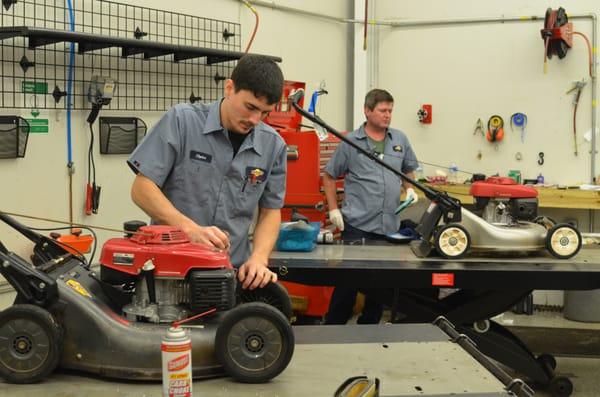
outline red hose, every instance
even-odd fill
[[[587,36],[584,34],[583,33],[574,31],[573,34],[575,35],[579,35],[584,38],[585,41],[588,49],[589,65],[589,74],[591,78],[592,76],[592,52],[591,45]]]
[[[259,17],[258,13],[254,7],[249,3],[247,1],[243,1],[243,2],[252,12],[255,16],[255,25],[249,41],[244,52],[247,53],[251,47],[252,44],[259,26]]]

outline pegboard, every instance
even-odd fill
[[[107,109],[118,110],[165,110],[178,103],[189,101],[192,94],[200,101],[213,101],[222,95],[223,78],[229,77],[236,62],[230,61],[208,64],[207,58],[194,58],[175,62],[172,55],[144,58],[144,53],[123,57],[119,48],[104,48],[80,54],[75,51],[72,108],[77,110],[90,109],[86,94],[89,80],[95,75],[109,76],[118,81],[116,93]],[[147,33],[140,40],[232,51],[240,51],[240,25],[236,23],[102,0],[72,0],[76,32],[134,39],[136,31]],[[71,43],[60,42],[31,49],[27,47],[29,38],[15,37],[0,40],[0,108],[67,109],[65,96],[56,102],[51,92],[57,87],[59,91],[66,91]],[[69,14],[66,0],[19,0],[8,9],[1,7],[1,27],[22,26],[70,31]],[[20,65],[24,56],[36,65],[25,70]],[[35,93],[22,91],[44,91],[47,83],[47,93]],[[24,89],[23,82],[29,86]]]

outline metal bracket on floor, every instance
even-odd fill
[[[514,378],[509,384],[505,386],[505,390],[519,396],[524,396],[531,397],[535,395],[535,392],[522,380],[518,378]]]
[[[451,341],[456,343],[460,346],[478,362],[494,375],[497,379],[501,381],[507,391],[519,397],[533,397],[535,392],[524,382],[520,379],[516,378],[514,379],[501,368],[493,362],[478,349],[474,341],[464,333],[460,333],[452,323],[443,316],[439,316],[432,322],[449,336]]]

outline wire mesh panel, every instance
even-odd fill
[[[231,75],[235,60],[212,63],[205,58],[195,58],[175,61],[173,55],[167,54],[131,51],[127,53],[119,48],[97,48],[61,42],[30,48],[31,44],[25,36],[0,39],[0,72],[3,78],[0,84],[0,108],[29,108],[66,109],[65,95],[67,84],[71,45],[78,47],[74,57],[73,92],[73,109],[89,109],[86,96],[87,85],[93,76],[105,76],[117,80],[115,96],[107,108],[114,110],[164,110],[178,103],[193,100],[212,101],[222,94],[222,79]],[[232,51],[240,51],[240,24],[110,1],[92,0],[72,0],[75,31],[97,35]],[[0,21],[3,28],[25,26],[69,31],[71,26],[66,0],[20,0],[8,8],[1,7]]]

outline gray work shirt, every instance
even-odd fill
[[[345,142],[341,142],[324,170],[335,179],[345,174],[344,183],[344,199],[341,211],[347,223],[363,231],[385,235],[396,232],[400,225],[400,219],[394,212],[400,202],[401,189],[402,183],[401,178],[358,151]],[[405,173],[414,171],[418,166],[418,161],[406,135],[398,130],[388,128],[385,140],[385,150],[382,159],[391,166]],[[363,125],[347,135],[349,139],[369,152],[374,153],[374,148],[369,141]]]
[[[248,233],[257,205],[263,208],[281,208],[284,202],[286,166],[287,157],[285,143],[275,130],[261,122],[246,138],[235,157],[229,139],[229,135],[220,122],[220,100],[209,104],[179,104],[170,109],[158,122],[131,155],[127,162],[131,168],[152,180],[178,210],[202,226],[214,225],[229,233],[231,262],[236,266],[243,264],[250,255],[250,244],[248,240]]]

